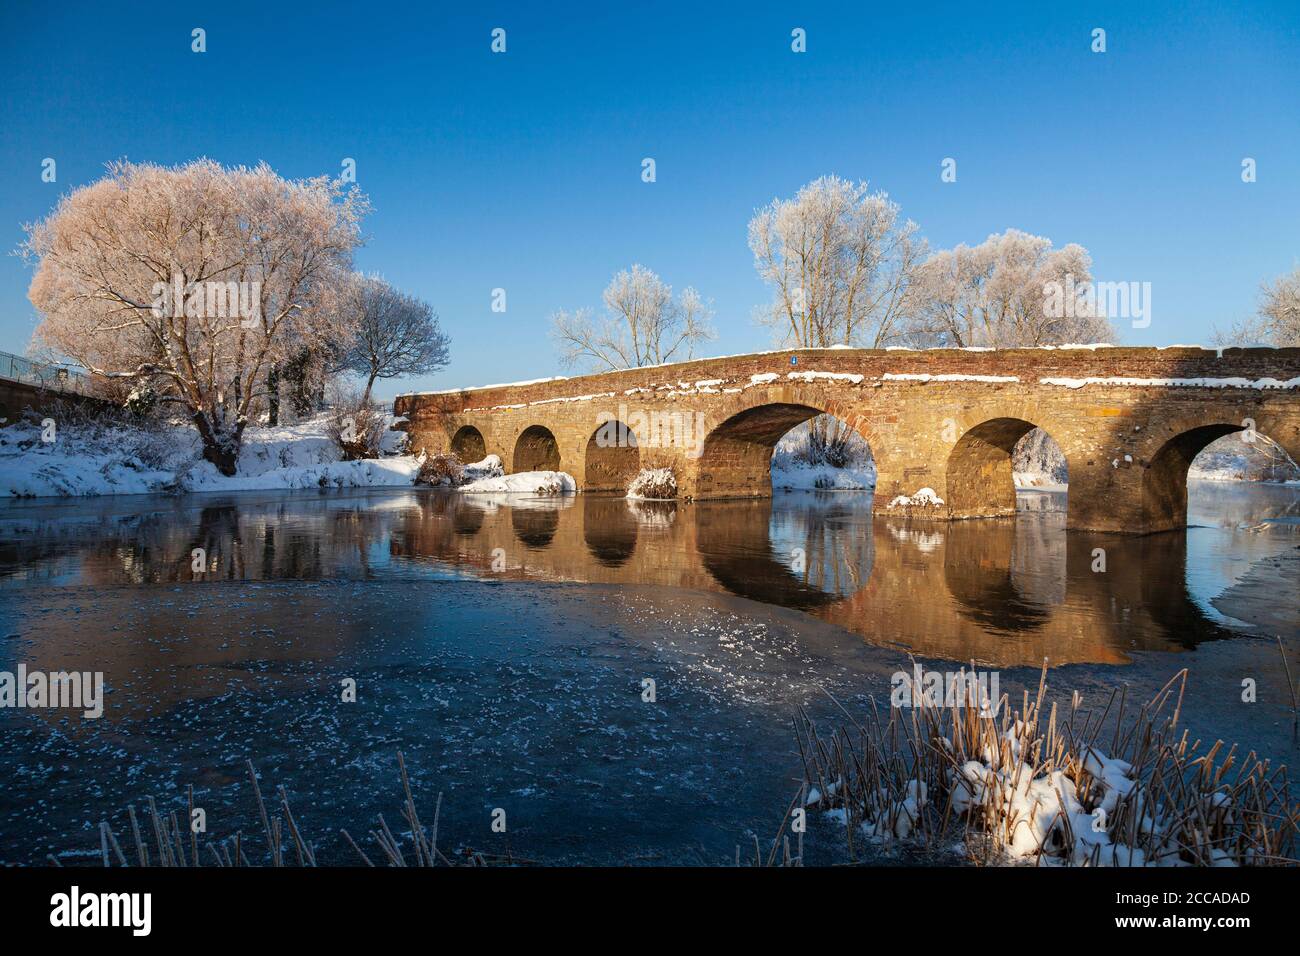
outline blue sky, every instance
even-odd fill
[[[284,176],[336,175],[349,156],[374,207],[357,264],[432,302],[453,339],[452,366],[430,379],[388,383],[378,394],[540,377],[561,372],[546,330],[552,310],[596,305],[612,273],[640,261],[678,288],[692,284],[714,301],[719,336],[705,355],[769,348],[768,333],[752,324],[752,308],[767,299],[745,240],[753,209],[827,172],[868,182],[889,192],[937,248],[1015,227],[1088,248],[1097,279],[1152,282],[1154,319],[1147,330],[1122,329],[1123,342],[1142,345],[1208,341],[1212,327],[1253,312],[1259,284],[1300,260],[1300,3],[971,5],[809,4],[490,5],[313,3],[296,13],[282,3],[8,3],[0,13],[0,247],[16,248],[25,223],[46,214],[62,193],[93,180],[115,158],[173,164],[205,155],[228,165],[266,161]],[[0,258],[0,349],[24,352],[37,316],[25,295],[32,271],[16,256]],[[489,52],[492,28],[507,29],[508,53]],[[957,183],[939,181],[944,157],[958,159]],[[1107,53],[1090,52],[1092,28],[1107,29]],[[808,52],[790,52],[790,30],[806,29]],[[207,53],[190,52],[192,28],[207,30]],[[1241,182],[1242,157],[1257,161],[1258,182]],[[43,158],[57,159],[57,183],[40,181]],[[641,159],[656,159],[657,183],[641,182]],[[495,287],[508,290],[505,314],[489,309]]]

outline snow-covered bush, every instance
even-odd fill
[[[500,457],[494,454],[488,454],[479,462],[467,463],[464,467],[464,477],[466,481],[475,481],[486,478],[502,477],[505,473],[504,465]]]
[[[893,498],[888,505],[888,509],[902,509],[910,512],[914,510],[925,511],[934,511],[944,506],[944,500],[931,488],[925,486],[910,496],[900,495]]]
[[[456,455],[452,453],[424,457],[417,475],[416,484],[454,487],[463,483],[465,468]]]
[[[498,455],[488,455],[480,461],[469,463],[462,463],[457,455],[452,453],[423,457],[417,483],[438,486],[457,488],[486,480],[503,478],[505,474],[503,463]]]
[[[644,469],[634,478],[629,487],[626,497],[634,499],[651,499],[660,500],[677,498],[678,491],[676,477],[670,468]]]
[[[51,401],[40,414],[26,409],[19,429],[9,437],[22,441],[24,435],[31,441],[40,441],[46,419],[54,422],[53,442],[40,442],[60,454],[90,457],[111,455],[145,469],[163,469],[191,450],[192,444],[188,439],[178,441],[176,423],[167,420],[151,407],[81,402],[65,399]]]
[[[385,434],[388,430],[388,413],[364,401],[357,393],[340,393],[336,399],[329,421],[328,432],[340,450],[343,460],[349,461],[380,457]]]
[[[272,427],[250,426],[245,433],[234,476],[222,475],[213,464],[203,459],[201,438],[189,421],[136,416],[125,409],[88,408],[69,412],[54,409],[0,430],[0,496],[66,496],[285,488],[409,486],[415,478],[419,463],[411,456],[394,455],[343,462],[336,441],[329,436],[330,420],[326,415],[295,424]],[[41,424],[46,416],[54,421],[52,432]],[[392,445],[390,432],[384,443]]]

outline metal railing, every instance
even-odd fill
[[[86,395],[93,394],[91,378],[80,370],[50,363],[43,363],[9,353],[0,351],[0,378],[32,385],[49,390]]]

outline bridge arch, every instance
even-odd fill
[[[1157,448],[1146,463],[1142,475],[1142,503],[1144,528],[1148,531],[1155,531],[1184,528],[1187,520],[1188,474],[1192,462],[1205,447],[1223,436],[1245,430],[1241,424],[1212,423],[1189,427],[1170,436]]]
[[[531,425],[521,432],[515,444],[511,469],[512,473],[535,471],[559,471],[561,460],[559,445],[553,432],[547,427],[540,425]]]
[[[482,461],[487,455],[485,439],[480,430],[472,425],[464,425],[457,430],[451,439],[451,450],[461,462],[469,463]]]
[[[1040,427],[1047,434],[1050,444],[1060,448],[1049,426],[1012,414],[1007,414],[986,419],[970,427],[957,440],[947,457],[945,502],[951,517],[1011,516],[1016,513],[1016,485],[1013,456],[1020,442]]]
[[[585,452],[585,470],[583,487],[585,491],[604,491],[624,493],[641,469],[640,452],[636,435],[628,425],[617,419],[609,419],[598,426],[588,439]]]
[[[870,444],[870,437],[862,428],[863,421],[848,409],[824,400],[824,394],[806,394],[802,389],[780,388],[768,394],[759,393],[724,406],[704,439],[698,453],[695,496],[703,498],[766,497],[772,493],[771,460],[776,444],[792,429],[824,413],[840,419]]]

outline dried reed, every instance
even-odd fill
[[[873,709],[861,723],[845,712],[850,722],[824,737],[803,711],[796,719],[795,732],[809,790],[807,805],[842,815],[852,856],[859,840],[937,851],[959,847],[970,861],[982,864],[1014,862],[1042,865],[1295,865],[1300,804],[1291,800],[1285,769],[1217,741],[1208,747],[1177,728],[1188,671],[1178,672],[1151,701],[1126,715],[1125,692],[1116,690],[1100,715],[1082,712],[1077,692],[1063,715],[1054,702],[1046,712],[1046,664],[1033,699],[1025,691],[1020,709],[1013,712],[1007,694],[991,709],[970,696],[934,705],[918,694],[917,707],[892,708],[886,721]]]
[[[176,812],[161,813],[154,798],[147,798],[147,822],[153,838],[152,844],[142,830],[133,805],[126,808],[130,825],[129,844],[134,854],[134,864],[143,867],[204,866],[206,862],[219,867],[287,866],[286,851],[291,847],[297,866],[318,867],[317,846],[305,837],[293,813],[285,788],[275,788],[279,801],[275,814],[268,811],[251,759],[246,764],[267,848],[256,860],[249,860],[249,847],[241,831],[215,841],[204,839],[200,846],[200,836],[193,826],[181,827]],[[400,811],[408,829],[401,835],[394,834],[381,813],[368,833],[380,850],[379,862],[393,866],[517,865],[533,862],[515,857],[466,849],[447,855],[437,845],[442,794],[438,794],[430,827],[426,829],[420,819],[401,751],[397,755],[404,801]],[[100,823],[100,853],[103,866],[129,866],[128,858],[111,824],[106,820]],[[338,832],[364,866],[376,865],[345,829]],[[194,788],[187,788],[188,820],[194,820]],[[57,857],[48,857],[54,865],[60,865]]]

